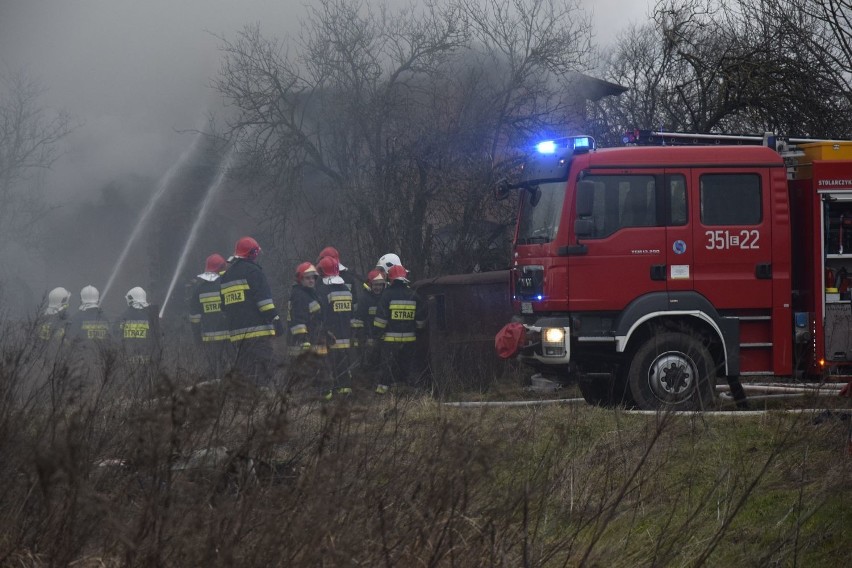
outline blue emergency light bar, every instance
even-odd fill
[[[555,141],[550,140],[546,141],[539,142],[536,146],[536,150],[540,153],[547,154],[553,154],[556,150],[556,145]]]
[[[573,137],[568,137],[555,140],[547,140],[539,142],[536,146],[537,152],[543,154],[553,154],[560,150],[570,150],[575,152],[580,151],[588,151],[595,148],[595,140],[590,136],[575,136]]]

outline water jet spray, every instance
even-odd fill
[[[203,134],[199,133],[191,145],[182,153],[178,159],[167,171],[160,180],[155,192],[142,212],[124,248],[121,253],[107,282],[100,296],[101,304],[105,300],[132,246],[139,237],[143,228],[147,223],[155,207],[172,183],[173,178],[197,148],[199,141],[203,138]]]
[[[184,267],[189,252],[192,248],[196,239],[203,220],[206,218],[210,205],[214,201],[220,187],[222,186],[230,166],[235,150],[233,146],[229,151],[224,161],[224,164],[216,178],[207,190],[202,206],[192,226],[188,237],[186,241],[171,281],[168,288],[159,313],[159,318],[162,318],[179,276]]]

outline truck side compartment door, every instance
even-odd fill
[[[739,318],[741,356],[740,361],[743,374],[768,372],[772,371],[772,310],[773,306],[771,204],[770,174],[767,168],[696,168],[692,169],[690,194],[692,203],[691,217],[695,244],[693,274],[695,291],[706,297],[723,316]]]

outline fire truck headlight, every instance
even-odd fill
[[[563,328],[546,328],[543,332],[543,342],[549,344],[555,344],[562,345],[564,341],[565,337],[565,332]]]
[[[564,345],[566,334],[564,328],[544,328],[542,331],[542,340],[543,354],[546,356],[562,356],[565,352],[565,343]]]

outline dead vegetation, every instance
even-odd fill
[[[312,396],[307,377],[279,369],[279,389],[259,391],[232,378],[202,384],[185,346],[177,346],[156,368],[130,374],[119,352],[107,350],[87,357],[32,341],[25,329],[2,335],[0,438],[0,564],[14,566],[236,565],[245,566],[431,566],[842,565],[850,562],[850,458],[846,453],[850,422],[841,409],[819,415],[776,413],[732,420],[668,415],[638,416],[587,406],[527,408],[450,409],[422,393],[319,402]]]

